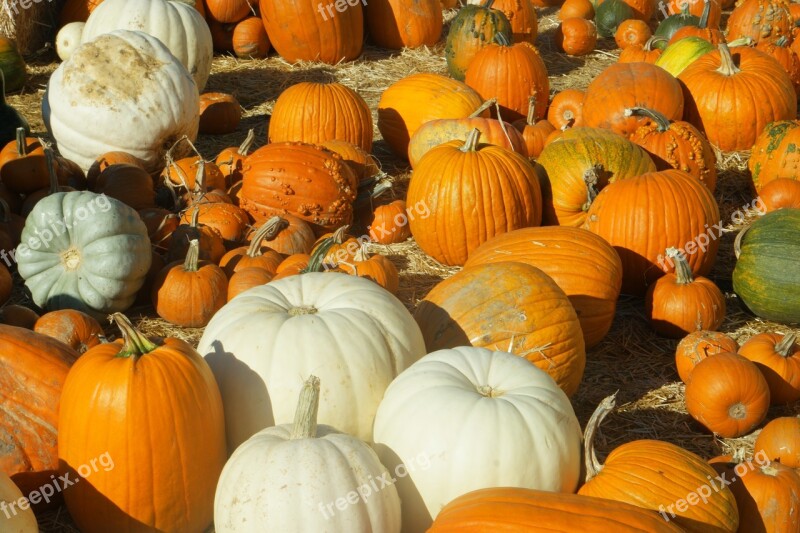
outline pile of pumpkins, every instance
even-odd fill
[[[756,315],[782,324],[800,323],[800,190],[795,146],[800,133],[793,73],[777,58],[792,36],[780,0],[745,0],[734,10],[754,47],[712,42],[710,2],[700,16],[677,14],[690,35],[667,46],[657,66],[654,40],[626,36],[642,25],[619,23],[623,56],[585,88],[550,94],[547,69],[536,47],[536,12],[528,2],[489,1],[463,6],[449,27],[445,53],[449,75],[416,72],[387,87],[377,107],[377,126],[390,150],[413,169],[405,199],[377,199],[390,188],[373,155],[373,116],[361,95],[342,84],[305,82],[288,87],[276,101],[263,147],[251,130],[240,145],[203,155],[193,146],[202,124],[228,120],[231,106],[202,106],[214,48],[224,49],[242,24],[262,21],[253,49],[229,48],[243,57],[262,57],[271,44],[285,59],[348,60],[361,54],[363,17],[375,42],[390,49],[435,44],[442,30],[440,1],[422,2],[423,11],[397,11],[395,1],[350,4],[326,24],[299,2],[261,2],[258,20],[247,1],[199,1],[67,2],[58,49],[64,60],[49,79],[41,110],[58,149],[35,137],[18,113],[7,126],[0,153],[0,247],[11,259],[0,267],[0,300],[9,300],[14,268],[42,313],[6,305],[0,330],[0,387],[15,393],[0,405],[0,434],[11,450],[1,458],[0,495],[6,503],[52,482],[54,473],[86,477],[48,502],[31,502],[38,511],[60,503],[61,496],[81,532],[146,530],[248,532],[254,523],[267,530],[406,531],[493,530],[510,521],[519,529],[588,527],[597,520],[649,531],[784,531],[798,528],[800,418],[773,419],[762,431],[753,457],[765,459],[742,476],[742,456],[709,461],[666,441],[638,440],[621,445],[601,465],[593,449],[601,423],[615,406],[607,397],[582,432],[570,401],[582,382],[588,352],[610,331],[620,293],[638,296],[657,335],[682,340],[675,357],[691,416],[720,437],[748,435],[766,420],[767,407],[800,399],[800,349],[792,332],[759,334],[740,345],[721,333],[727,299],[710,278],[721,236],[715,150],[751,150],[750,169],[761,216],[737,235],[734,291]],[[463,269],[435,286],[410,312],[396,296],[401,281],[395,264],[365,245],[405,243],[411,236],[430,259]],[[196,348],[175,337],[147,338],[123,313],[140,303],[178,327],[205,328]],[[741,483],[712,492],[703,506],[678,504],[719,474],[734,470]],[[602,38],[625,9],[608,0],[594,8]],[[669,49],[709,34],[704,54]],[[36,531],[26,502],[14,516],[24,531]],[[111,315],[119,340],[109,343],[99,321]],[[114,466],[82,474],[102,456],[112,457]],[[654,14],[650,3],[626,8],[647,20]],[[759,25],[769,10],[771,33]]]

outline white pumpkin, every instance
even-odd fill
[[[88,191],[74,191],[53,193],[37,202],[26,220],[21,236],[21,242],[15,254],[19,272],[37,305],[48,310],[70,308],[104,316],[115,311],[123,311],[132,305],[151,265],[151,245],[146,226],[134,209],[115,199]]]
[[[330,427],[316,424],[320,380],[312,376],[303,387],[294,423],[268,428],[251,437],[236,450],[224,467],[217,486],[214,505],[214,523],[216,533],[251,533],[255,531],[302,533],[315,531],[391,533],[400,531],[400,502],[395,485],[383,482],[392,478],[374,451],[365,442]]]
[[[204,89],[211,70],[211,65],[213,58],[213,48],[211,32],[204,18],[194,7],[184,2],[177,2],[165,0],[105,0],[94,9],[86,22],[82,37],[82,43],[90,42],[100,35],[117,30],[133,30],[145,32],[159,39],[186,68],[194,79],[200,92]]]
[[[366,441],[371,441],[374,415],[388,384],[401,372],[425,354],[424,342],[419,328],[410,313],[396,297],[370,280],[341,273],[310,273],[281,279],[249,290],[237,296],[217,312],[206,327],[197,349],[205,355],[216,377],[223,398],[229,451],[233,449],[257,432],[272,425],[287,423],[292,420],[296,401],[305,376],[316,374],[326,385],[322,392],[319,421]]]
[[[19,489],[5,472],[0,471],[0,532],[5,533],[38,533],[39,530],[37,521],[32,510],[26,505],[24,509],[17,504],[23,496],[22,492]]]
[[[196,84],[183,66],[157,38],[141,32],[120,30],[99,36],[96,40],[81,45],[51,75],[42,104],[43,119],[48,130],[57,142],[61,155],[73,161],[86,171],[98,156],[109,151],[124,151],[144,161],[152,172],[164,166],[163,158],[167,149],[183,136],[196,140],[199,123],[199,96]],[[188,143],[179,143],[183,153],[174,155],[180,157],[189,152]]]
[[[56,51],[58,56],[62,61],[66,61],[74,51],[81,43],[82,34],[85,22],[73,22],[65,25],[58,31],[56,38]]]
[[[524,359],[508,353],[473,347],[458,347],[434,352],[422,358],[394,380],[387,390],[376,415],[374,430],[375,447],[384,465],[395,472],[401,464],[409,474],[398,479],[397,487],[403,504],[403,532],[421,532],[427,529],[442,507],[455,498],[470,491],[490,487],[521,487],[556,492],[573,492],[577,487],[581,465],[581,428],[567,396],[549,375]]]

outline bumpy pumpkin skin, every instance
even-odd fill
[[[58,450],[62,467],[74,480],[84,465],[96,465],[89,478],[64,491],[67,507],[80,530],[89,533],[103,533],[109,531],[202,531],[212,523],[214,490],[227,457],[222,404],[219,391],[209,366],[190,344],[177,338],[152,339],[156,348],[142,355],[122,356],[123,343],[119,341],[99,345],[82,355],[68,376],[62,395],[59,416]]]
[[[513,31],[510,22],[503,12],[492,8],[493,0],[489,0],[481,5],[467,5],[461,8],[455,18],[451,21],[446,41],[445,55],[450,75],[457,80],[464,80],[466,71],[471,61],[480,50],[495,41],[495,35],[502,34],[509,43],[513,41]]]
[[[428,352],[441,349],[468,345],[513,353],[526,359],[548,373],[569,397],[575,393],[582,378],[585,365],[585,346],[577,315],[563,290],[543,271],[529,264],[512,262],[472,266],[441,282],[418,305],[414,315],[422,331]]]
[[[348,87],[339,83],[327,83],[301,82],[290,87],[282,92],[275,103],[269,123],[269,142],[299,141],[314,144],[318,144],[335,139],[352,143],[369,153],[372,149],[373,135],[372,116],[368,105],[360,95]]]
[[[406,158],[410,139],[423,123],[436,119],[459,118],[468,117],[482,105],[481,96],[473,89],[464,83],[438,74],[428,73],[417,73],[397,81],[384,91],[379,102],[377,126],[393,153],[399,157]],[[490,116],[487,109],[481,116]]]
[[[535,169],[542,185],[543,207],[543,224],[550,225],[580,226],[584,224],[586,216],[595,197],[607,184],[631,178],[656,170],[655,164],[646,151],[634,143],[607,130],[581,127],[566,129],[558,140],[545,146],[536,162]]]
[[[80,354],[56,339],[19,327],[0,325],[0,388],[5,392],[0,401],[0,440],[3,444],[3,453],[0,457],[0,470],[11,476],[27,497],[31,490],[38,490],[43,484],[51,482],[50,475],[58,471],[57,436],[59,399],[68,371]]]
[[[196,139],[199,125],[199,96],[197,86],[187,70],[156,37],[138,31],[119,30],[98,36],[95,40],[81,45],[50,77],[42,104],[42,114],[46,127],[57,143],[62,156],[78,164],[86,172],[101,154],[122,150],[143,161],[149,173],[162,168],[165,152],[181,137],[186,136],[192,141]],[[177,159],[188,153],[189,143],[181,143],[172,155]]]
[[[483,264],[510,261],[522,262],[538,268],[553,279],[567,295],[576,311],[587,349],[597,345],[607,334],[612,324],[622,281],[622,267],[617,251],[600,237],[584,229],[565,226],[546,226],[537,228],[526,228],[501,234],[489,240],[471,253],[464,268]]]
[[[455,531],[466,533],[483,533],[487,531],[510,533],[521,531],[536,533],[572,533],[576,531],[587,533],[606,533],[612,530],[618,533],[680,533],[684,530],[672,522],[667,522],[656,513],[627,503],[594,497],[541,491],[524,488],[487,488],[473,491],[460,496],[448,504],[439,512],[428,533],[448,533]]]
[[[789,9],[789,2],[782,0],[746,0],[736,5],[727,21],[727,38],[728,42],[744,37],[750,37],[756,44],[764,41],[775,42],[783,36],[790,39],[794,22]]]
[[[710,237],[706,232],[720,220],[719,208],[712,193],[697,180],[685,172],[675,169],[644,174],[633,179],[615,182],[604,189],[596,198],[588,212],[585,227],[604,238],[617,249],[623,264],[623,293],[643,295],[650,284],[667,272],[674,272],[674,266],[663,253],[669,247],[684,248],[693,276],[708,275],[716,257],[719,241]],[[710,242],[701,249],[697,243],[697,235],[707,235]],[[647,229],[632,221],[649,219],[652,223]],[[682,220],[679,224],[673,220]]]
[[[365,4],[364,13],[366,24],[371,40],[380,47],[399,50],[405,47],[412,48],[435,45],[441,36],[443,25],[442,5],[439,0],[374,0]]]
[[[132,305],[150,267],[152,257],[147,229],[136,211],[115,199],[84,191],[52,194],[38,202],[28,217],[16,255],[19,270],[37,305],[50,310],[68,308],[76,309],[92,314],[122,311]],[[72,226],[55,230],[58,220]],[[47,231],[54,237],[50,242],[46,243]]]
[[[656,110],[671,120],[679,120],[683,117],[684,99],[679,82],[662,69],[647,63],[615,63],[606,69],[588,85],[584,102],[583,117],[585,126],[607,128],[626,137],[630,136],[643,121],[642,118],[625,116],[624,109],[637,106]]]
[[[363,43],[363,6],[361,1],[354,5],[348,4],[343,12],[333,9],[324,11],[324,15],[318,11],[318,5],[324,8],[328,5],[304,0],[259,0],[259,10],[274,49],[287,61],[293,63],[300,61],[319,61],[330,64],[353,60],[361,54]]]
[[[800,242],[797,238],[797,229],[800,224],[800,209],[779,209],[758,219],[749,227],[741,240],[741,252],[738,256],[732,277],[734,290],[750,310],[758,316],[770,320],[786,323],[800,323],[800,286],[797,282],[800,277],[800,264],[797,259],[800,254]]]
[[[449,265],[464,265],[470,252],[495,235],[523,227],[538,226],[541,221],[541,190],[533,168],[525,157],[493,145],[474,145],[477,141],[471,137],[467,142],[454,141],[432,149],[419,162],[409,185],[407,200],[408,205],[423,206],[429,215],[425,217],[419,215],[409,219],[410,228],[421,248],[439,262]],[[469,214],[464,210],[469,205]]]
[[[774,180],[783,178],[796,180],[800,180],[800,121],[794,120],[782,120],[768,124],[759,134],[752,148],[748,166],[755,191],[760,192],[765,185]]]
[[[295,216],[311,224],[315,231],[331,230],[351,222],[353,214],[352,203],[356,198],[357,180],[352,171],[339,155],[319,146],[297,142],[271,143],[255,151],[246,159],[239,199],[241,207],[258,221],[270,216],[287,214]]]
[[[777,461],[791,468],[800,468],[800,417],[780,417],[769,422],[760,432],[754,444],[754,449],[756,454],[764,452],[770,461]]]

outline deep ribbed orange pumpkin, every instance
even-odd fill
[[[407,196],[408,205],[424,205],[430,216],[410,218],[410,228],[422,250],[441,263],[449,265],[464,265],[470,252],[495,235],[520,228],[539,225],[541,221],[541,193],[534,169],[525,157],[497,146],[478,144],[480,134],[477,129],[471,132],[466,142],[456,141],[444,144],[429,151],[419,162],[412,177]]]
[[[367,152],[371,152],[373,135],[372,118],[369,107],[362,97],[352,89],[339,83],[301,82],[290,87],[282,92],[275,103],[270,120],[268,137],[270,142],[298,141],[315,144],[330,140],[349,141]]]
[[[0,387],[4,392],[4,397],[0,404],[0,440],[3,444],[3,452],[0,456],[0,468],[13,479],[25,495],[51,481],[50,476],[58,471],[57,437],[59,398],[70,367],[80,354],[55,338],[18,327],[0,325]]]
[[[383,48],[399,50],[403,48],[415,48],[435,45],[441,36],[443,25],[442,7],[439,0],[373,0],[365,3],[365,10],[364,14],[368,31],[371,39],[374,43]]]
[[[557,226],[540,227],[520,229],[496,236],[479,247],[470,254],[465,268],[483,264],[510,261],[522,262],[537,267],[550,276],[569,298],[578,315],[586,347],[590,348],[599,343],[609,330],[613,321],[622,278],[622,266],[617,252],[605,240],[590,232],[580,228]]]
[[[259,11],[273,47],[287,62],[294,63],[300,61],[319,61],[330,64],[353,60],[360,55],[363,47],[364,24],[362,2],[343,5],[346,9],[340,12],[332,3],[321,3],[304,0],[259,0]]]
[[[651,154],[658,170],[664,170],[672,168],[682,170],[694,176],[702,182],[713,192],[716,187],[717,174],[715,153],[705,137],[690,123],[682,121],[671,121],[658,112],[642,108],[630,108],[630,114],[645,117],[649,120],[635,131],[631,137],[632,141],[640,145]]]
[[[242,186],[239,195],[240,206],[259,222],[273,215],[293,215],[310,223],[316,232],[334,229],[351,221],[353,213],[353,203],[357,193],[357,181],[351,170],[338,154],[314,145],[296,142],[268,144],[248,156],[244,164]]]
[[[717,473],[707,462],[695,454],[668,442],[653,440],[636,440],[620,445],[608,455],[604,464],[600,464],[595,454],[595,440],[598,428],[603,419],[614,408],[615,400],[614,396],[604,399],[587,424],[584,438],[587,476],[586,484],[579,489],[578,494],[609,499],[656,511],[688,532],[736,532],[739,523],[736,502],[733,494],[728,487],[723,486],[710,494],[701,505],[679,505],[690,493],[709,484],[709,479],[716,479]]]
[[[61,396],[58,443],[59,458],[72,480],[88,465],[97,464],[90,476],[64,490],[67,508],[81,531],[88,533],[104,533],[110,531],[203,531],[212,523],[215,487],[227,457],[222,401],[210,367],[191,345],[177,338],[149,339],[136,330],[125,316],[117,313],[112,316],[123,332],[123,340],[96,346],[80,357],[69,373]]]
[[[671,120],[680,120],[683,114],[684,100],[680,85],[674,77],[660,67],[647,63],[618,63],[608,67],[595,78],[586,89],[583,112],[584,124],[589,127],[607,128],[626,137],[631,135],[645,121],[641,117],[625,116],[625,109],[632,107],[645,107],[659,112]]]
[[[539,114],[537,118],[544,118],[549,96],[549,83],[547,69],[535,46],[526,41],[510,45],[502,34],[498,34],[498,44],[491,44],[481,49],[471,61],[466,71],[465,83],[474,89],[485,99],[496,98],[499,105],[501,118],[510,122],[525,118],[529,109],[529,100],[532,96],[536,98]]]
[[[406,159],[410,138],[423,123],[431,120],[449,118],[466,118],[482,105],[482,99],[477,92],[464,83],[438,74],[428,73],[417,73],[404,78],[394,83],[383,92],[378,107],[378,118],[377,125],[385,141],[396,156]],[[490,111],[486,110],[482,116],[488,116]]]
[[[775,59],[760,51],[747,47],[736,47],[730,50],[723,42],[718,50],[701,56],[680,73],[679,78],[683,83],[686,102],[685,119],[704,132],[711,144],[724,151],[751,149],[764,127],[772,121],[795,119],[797,111],[797,96],[788,74]]]
[[[665,273],[674,271],[674,263],[663,253],[668,247],[675,247],[686,253],[693,276],[707,275],[714,263],[719,243],[717,234],[708,229],[720,221],[719,209],[713,195],[704,185],[687,173],[679,170],[665,170],[611,183],[597,196],[587,214],[585,227],[603,237],[616,248],[622,260],[624,274],[622,293],[643,295],[648,286]]]
[[[577,315],[567,296],[549,276],[534,266],[518,262],[500,262],[469,267],[436,285],[418,305],[414,316],[421,328],[428,352],[446,348],[469,345],[513,353],[523,357],[549,374],[568,396],[575,393],[582,378],[586,361],[585,348]]]
[[[450,502],[439,513],[427,533],[449,533],[456,531],[463,533],[483,533],[487,532],[510,533],[521,531],[536,533],[571,533],[578,531],[585,533],[605,533],[612,530],[616,533],[679,533],[685,531],[673,523],[666,521],[656,513],[627,503],[600,498],[542,491],[523,488],[486,488],[467,493]]]
[[[687,384],[691,378],[691,372],[699,362],[708,357],[723,352],[736,353],[739,347],[735,340],[721,332],[701,330],[690,333],[681,340],[676,349],[676,366],[680,379]]]
[[[755,363],[764,375],[770,388],[771,400],[774,405],[779,405],[791,403],[800,399],[800,346],[797,342],[797,334],[793,332],[785,334],[765,332],[755,335],[742,344],[738,353]]]
[[[754,450],[757,455],[762,450],[769,460],[778,462],[792,468],[800,468],[800,416],[793,417],[780,417],[769,422],[760,432],[754,444]]]

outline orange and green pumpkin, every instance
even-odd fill
[[[513,42],[513,30],[510,22],[503,12],[492,8],[493,0],[487,0],[483,5],[465,5],[451,22],[446,41],[445,55],[450,75],[457,80],[464,80],[467,68],[471,61],[480,50],[494,42],[496,34],[503,34],[507,42]]]

